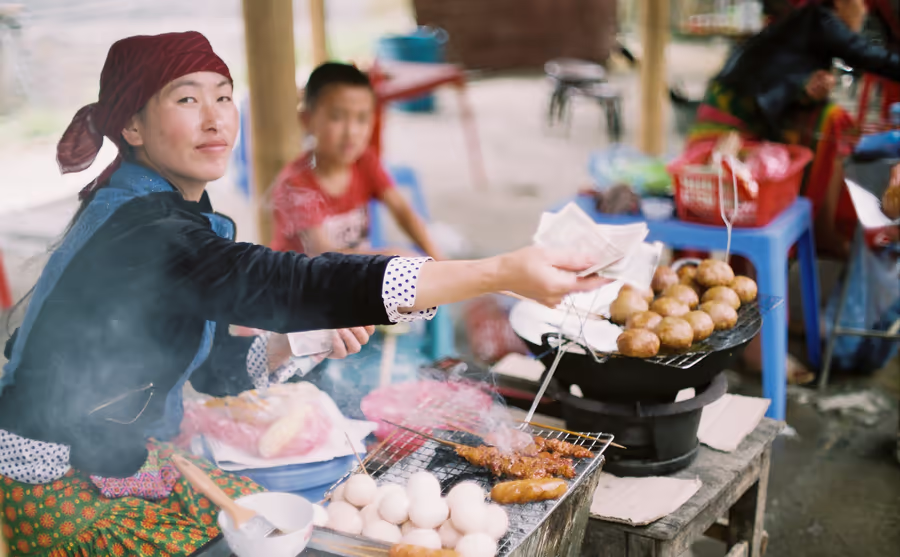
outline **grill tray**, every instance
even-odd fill
[[[366,471],[380,483],[394,483],[405,485],[412,474],[424,470],[433,473],[441,483],[442,492],[445,496],[452,487],[465,480],[481,484],[488,492],[495,484],[506,480],[494,478],[486,469],[472,465],[457,455],[454,449],[406,431],[394,430],[373,452],[365,463]],[[498,557],[517,555],[516,550],[529,542],[532,537],[559,534],[544,532],[550,529],[546,522],[556,509],[566,505],[574,497],[583,496],[585,492],[581,487],[588,487],[587,497],[592,497],[599,471],[604,459],[602,455],[613,439],[612,435],[601,433],[586,433],[601,441],[594,441],[568,434],[531,426],[524,426],[529,433],[547,438],[555,438],[586,447],[597,455],[592,459],[574,459],[577,478],[567,481],[569,488],[566,494],[558,500],[504,506],[509,516],[510,529],[498,545]],[[457,418],[451,412],[424,405],[428,415],[413,416],[400,424],[422,430],[422,423],[453,423],[467,429],[477,430],[478,426],[469,416]],[[482,439],[467,432],[428,428],[435,437],[462,444],[479,445]],[[369,547],[379,547],[378,543],[368,539],[349,537]],[[331,487],[331,491],[347,477],[349,473]],[[358,467],[353,473],[362,471]]]
[[[594,354],[566,352],[560,361],[554,376],[566,391],[573,384],[579,385],[585,397],[612,402],[672,402],[681,389],[705,387],[713,377],[733,363],[747,345],[760,331],[764,316],[784,303],[782,298],[761,295],[757,300],[739,308],[737,326],[729,331],[716,332],[705,341],[695,344],[686,352],[662,352],[654,358],[643,359],[627,357],[617,354]],[[559,334],[544,334],[541,346],[526,342],[533,354],[537,355],[549,371],[556,356]],[[564,337],[563,342],[578,343]]]

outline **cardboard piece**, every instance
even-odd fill
[[[713,449],[725,452],[735,451],[745,437],[755,429],[765,415],[771,401],[767,399],[727,394],[703,409],[698,432],[698,439],[705,445]]]
[[[675,511],[697,493],[702,485],[700,478],[684,479],[665,477],[621,478],[602,472],[590,509],[591,517],[634,526],[641,526],[649,524]]]

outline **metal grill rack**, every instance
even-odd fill
[[[738,312],[738,320],[736,326],[730,330],[716,332],[707,339],[694,345],[686,352],[674,352],[666,353],[665,349],[661,350],[658,356],[642,359],[647,362],[680,369],[688,369],[700,362],[710,354],[730,349],[749,341],[758,333],[761,328],[764,316],[784,303],[783,298],[771,296],[760,296],[753,302],[742,305]],[[626,358],[618,354],[596,354],[599,364],[614,358]],[[575,342],[569,338],[563,341]]]
[[[394,483],[405,486],[410,476],[418,471],[428,471],[435,475],[441,483],[442,493],[446,495],[455,485],[463,481],[471,481],[479,484],[488,491],[497,483],[505,480],[492,477],[486,469],[475,466],[456,454],[454,449],[410,432],[396,429],[364,461],[366,471],[381,484]],[[532,435],[558,439],[587,448],[595,454],[594,459],[574,459],[576,478],[565,481],[570,485],[566,495],[558,500],[504,506],[509,516],[510,530],[498,544],[498,556],[502,557],[510,554],[538,529],[557,507],[563,503],[588,476],[602,465],[604,452],[612,441],[614,436],[603,433],[584,433],[596,441],[566,433],[523,424],[520,428]],[[481,436],[457,428],[481,433],[483,427],[474,415],[456,415],[452,409],[425,405],[412,413],[408,420],[400,423],[447,441],[474,446],[482,444]],[[349,473],[333,485],[332,490],[348,477]],[[422,423],[433,423],[436,427],[422,428]],[[359,473],[362,469],[358,468],[351,473]]]

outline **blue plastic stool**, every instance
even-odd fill
[[[445,357],[456,355],[453,322],[446,308],[438,312],[433,319],[426,324],[427,340],[426,351],[430,359],[435,360]],[[430,218],[422,191],[415,173],[411,168],[404,166],[394,166],[388,169],[396,187],[401,188],[406,191],[413,209],[427,222]],[[369,206],[369,241],[373,248],[378,249],[389,247],[385,237],[384,226],[384,206],[374,199]]]
[[[818,369],[821,362],[821,346],[819,312],[819,283],[812,224],[811,202],[804,198],[799,199],[767,226],[759,228],[734,228],[732,236],[731,252],[748,258],[756,269],[760,293],[781,298],[786,301],[768,314],[762,326],[763,376],[763,394],[772,401],[766,416],[784,421],[786,404],[786,362],[788,334],[786,313],[788,289],[788,254],[793,245],[797,244],[802,284],[802,297],[808,356],[811,365]],[[674,219],[647,222],[650,231],[647,241],[659,241],[674,249],[696,249],[708,251],[722,251],[726,249],[727,238],[724,227],[693,224]],[[598,212],[594,200],[586,196],[580,196],[574,201],[598,223],[621,224],[645,221],[642,217],[609,215]]]

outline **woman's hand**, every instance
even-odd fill
[[[332,348],[331,352],[315,357],[320,361],[326,358],[331,359],[342,359],[351,354],[355,354],[361,352],[361,347],[367,343],[374,332],[374,326],[333,330]],[[278,369],[288,361],[293,355],[288,336],[283,334],[273,334],[270,338],[267,345],[267,351],[269,370],[274,371]]]
[[[532,246],[499,256],[499,280],[504,286],[501,290],[508,290],[531,299],[552,308],[558,306],[566,295],[575,292],[581,292],[594,290],[611,281],[595,276],[580,278],[577,273],[590,267],[593,262],[588,256],[571,253],[561,253],[536,246]]]
[[[339,329],[334,331],[332,346],[332,350],[327,356],[328,359],[342,359],[351,354],[355,354],[361,352],[361,347],[367,343],[374,332],[375,326],[366,326],[347,329]]]
[[[900,218],[900,165],[897,165],[892,168],[889,186],[883,195],[882,202],[882,209],[885,215],[892,219]]]
[[[806,86],[806,92],[809,97],[816,101],[824,101],[829,98],[837,82],[835,77],[829,71],[819,70],[812,74]]]

